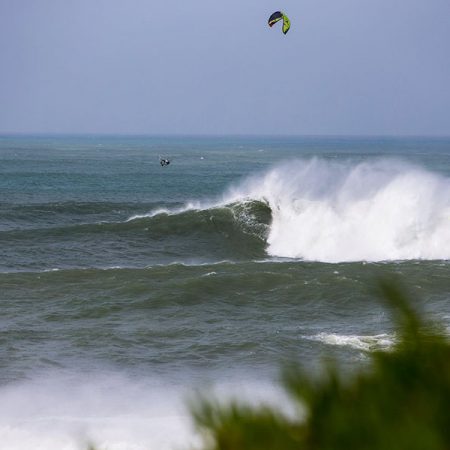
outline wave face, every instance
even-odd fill
[[[26,223],[18,228],[8,227],[0,232],[0,245],[4,256],[0,264],[0,272],[81,268],[140,267],[181,262],[190,264],[231,260],[235,261],[264,259],[267,255],[265,249],[272,214],[266,203],[258,201],[242,201],[229,204],[202,208],[192,205],[180,206],[170,209],[153,208],[150,213],[124,217],[122,211],[102,215],[92,206],[93,212],[73,217],[65,211],[73,209],[73,205],[60,205],[64,212],[57,215],[59,220],[43,219],[34,225]],[[18,219],[10,222],[18,225]]]
[[[267,252],[273,256],[327,262],[403,260],[422,259],[450,259],[450,179],[397,160],[379,160],[361,163],[347,162],[336,162],[314,158],[309,160],[296,160],[280,164],[260,176],[250,178],[229,190],[227,202],[248,198],[267,202],[271,210],[272,220],[267,240]]]

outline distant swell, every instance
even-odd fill
[[[433,259],[450,259],[450,179],[397,160],[382,160],[360,163],[349,162],[341,163],[318,159],[290,161],[277,166],[257,177],[251,177],[229,191],[227,202],[250,198],[267,202],[271,209],[272,221],[267,241],[267,251],[271,256],[298,258],[307,260],[328,262]]]

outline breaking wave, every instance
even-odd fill
[[[226,202],[241,201],[247,198],[267,202],[271,210],[272,220],[267,239],[267,251],[271,256],[297,258],[307,260],[329,262],[405,260],[420,259],[450,259],[450,179],[398,160],[379,160],[360,163],[350,162],[338,163],[314,158],[309,160],[297,160],[283,163],[274,167],[266,173],[248,178],[227,193]]]
[[[339,162],[314,158],[307,160],[287,161],[274,166],[266,172],[251,175],[232,186],[218,199],[172,206],[154,205],[149,212],[133,209],[133,205],[107,205],[108,217],[102,221],[105,205],[63,205],[62,224],[48,219],[36,222],[34,229],[20,226],[0,230],[0,240],[17,245],[31,245],[37,239],[41,246],[58,240],[83,239],[83,243],[98,242],[98,235],[107,240],[107,250],[113,248],[108,242],[131,242],[145,250],[151,243],[173,242],[170,255],[179,260],[201,253],[207,261],[222,260],[258,259],[267,257],[288,258],[331,263],[365,261],[450,260],[450,178],[398,160],[375,160],[358,163],[353,161]],[[74,219],[71,214],[81,208],[89,211],[88,218],[101,220],[79,224],[81,214]],[[135,212],[139,214],[117,217],[124,211]]]
[[[374,351],[388,350],[392,349],[395,344],[395,335],[382,334],[373,336],[343,335],[322,332],[317,335],[304,338],[320,342],[328,345],[348,347],[358,350],[367,352]]]
[[[171,214],[177,217],[176,223],[192,214],[206,216],[218,208],[232,205],[232,210],[242,212],[239,223],[246,223],[257,231],[260,238],[266,237],[266,250],[269,256],[335,263],[340,262],[410,260],[450,260],[450,179],[410,164],[396,160],[378,160],[360,163],[350,162],[337,162],[314,158],[309,160],[299,160],[284,162],[263,173],[251,176],[233,186],[214,204],[202,205],[189,205],[177,210],[157,210],[145,216],[134,216],[133,220],[152,217],[166,220]],[[254,214],[253,207],[264,212],[264,220]]]

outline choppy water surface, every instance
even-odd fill
[[[376,297],[376,278],[381,275],[395,274],[416,297],[417,306],[450,326],[450,139],[193,138],[1,137],[0,144],[0,440],[9,448],[80,448],[88,438],[107,448],[169,448],[192,439],[183,396],[207,381],[227,393],[247,391],[250,397],[280,399],[273,382],[282,363],[295,359],[314,372],[324,356],[332,356],[350,370],[365,363],[371,350],[388,348],[396,341],[391,319]],[[159,166],[159,155],[173,159],[170,167]]]

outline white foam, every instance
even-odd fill
[[[177,208],[170,209],[166,208],[158,208],[153,210],[148,213],[144,214],[134,215],[128,218],[125,222],[130,222],[136,220],[155,217],[159,215],[175,215],[183,213],[189,211],[206,209],[211,205],[203,205],[199,202],[188,202],[187,204],[181,207]]]
[[[250,178],[229,190],[224,202],[243,201],[248,198],[266,201],[272,210],[272,222],[268,238],[268,253],[273,256],[328,262],[405,260],[418,259],[450,259],[450,179],[400,161],[382,160],[360,163],[339,163],[314,158],[306,161],[298,160],[283,163],[262,174]]]
[[[159,208],[157,209],[145,214],[137,214],[130,217],[125,222],[129,222],[145,218],[149,218],[154,217],[158,215],[164,214],[168,214],[167,215],[171,213],[171,211],[165,208]]]
[[[342,335],[323,332],[313,336],[305,336],[305,338],[325,343],[325,344],[335,346],[344,346],[363,351],[384,350],[389,350],[395,345],[395,336],[386,334],[375,335],[373,336],[368,335],[364,336],[352,335]]]

